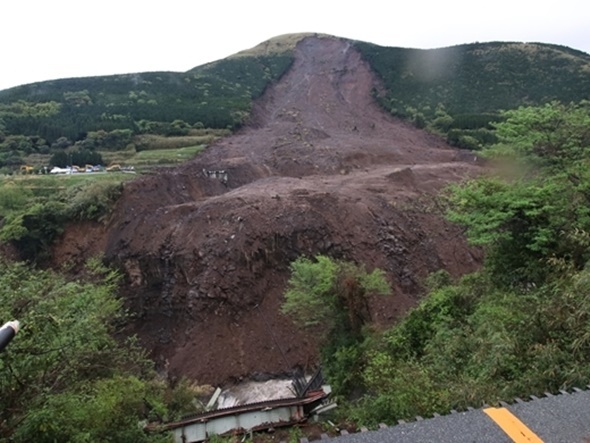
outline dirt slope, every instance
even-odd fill
[[[394,289],[394,296],[372,300],[374,320],[387,326],[417,300],[422,290],[420,282],[430,272],[444,267],[456,275],[477,269],[480,256],[466,246],[458,230],[442,220],[433,195],[448,183],[479,172],[473,156],[452,149],[437,138],[383,113],[374,103],[371,94],[380,87],[366,64],[346,40],[309,37],[298,43],[292,68],[255,106],[251,122],[238,133],[215,144],[190,164],[129,183],[108,228],[106,257],[126,269],[129,284],[126,292],[137,319],[135,326],[147,346],[172,375],[183,374],[211,384],[256,373],[283,372],[296,366],[313,364],[317,357],[315,337],[302,334],[278,311],[288,274],[288,263],[300,255],[323,253],[385,269]]]

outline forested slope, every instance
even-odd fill
[[[185,73],[157,72],[57,80],[21,86],[0,92],[4,130],[7,134],[38,135],[50,143],[63,136],[77,141],[86,132],[94,130],[133,129],[143,121],[165,123],[181,120],[190,125],[200,122],[202,126],[214,128],[238,127],[249,112],[252,100],[261,95],[269,81],[276,80],[288,67],[291,61],[289,55],[277,55],[269,57],[243,57],[223,60],[196,68]]]
[[[384,47],[357,41],[356,46],[383,81],[384,91],[375,92],[381,105],[395,115],[410,119],[419,127],[426,127],[445,135],[450,143],[459,147],[477,149],[496,140],[489,123],[502,119],[500,111],[512,109],[522,106],[543,104],[555,100],[567,103],[590,98],[590,55],[562,46],[537,43],[513,43],[507,42],[477,43],[430,50]]]
[[[157,72],[57,80],[26,85],[0,91],[0,167],[23,164],[25,156],[35,153],[52,154],[76,144],[82,149],[94,149],[120,150],[132,143],[134,134],[157,134],[167,136],[186,136],[192,128],[228,128],[233,130],[241,126],[250,113],[252,100],[260,96],[269,83],[278,79],[290,65],[292,59],[287,53],[277,55],[230,58],[195,68],[185,73]]]

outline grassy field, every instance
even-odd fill
[[[162,149],[143,151],[138,152],[129,150],[121,151],[104,151],[100,152],[105,166],[116,164],[123,166],[130,166],[139,167],[143,170],[147,169],[151,166],[170,166],[179,164],[190,160],[205,149],[207,145],[196,145],[173,149]],[[44,166],[49,170],[50,155],[41,155],[37,154],[34,159],[26,158],[27,164],[33,166],[36,171],[43,170]],[[13,176],[21,176],[18,171]]]
[[[155,161],[180,162],[188,161],[194,157],[205,149],[205,145],[197,145],[193,146],[185,147],[172,150],[168,149],[151,150],[138,152],[134,157],[133,160],[140,164],[143,163],[150,163]]]
[[[33,196],[48,196],[67,189],[82,186],[91,183],[111,183],[128,181],[136,177],[136,174],[123,172],[102,172],[100,173],[92,173],[61,175],[21,175],[0,177],[0,190],[12,188],[22,190],[30,190]]]
[[[320,37],[330,37],[326,34],[311,33],[297,33],[280,35],[269,40],[265,41],[254,47],[246,50],[241,51],[227,58],[246,57],[254,57],[275,54],[282,54],[288,52],[293,51],[298,43],[304,38],[313,36]]]
[[[150,166],[163,166],[180,164],[192,159],[206,148],[206,145],[199,145],[189,146],[172,149],[162,149],[146,150],[138,152],[130,151],[103,152],[101,153],[106,165],[115,164],[119,164],[123,166],[132,166],[141,170],[149,169]]]
[[[70,187],[85,183],[89,181],[111,181],[115,180],[124,181],[129,180],[135,174],[124,172],[96,172],[92,173],[82,173],[51,175],[22,175],[4,176],[2,179],[2,184],[11,184],[34,187],[39,186],[61,186]]]

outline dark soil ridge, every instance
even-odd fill
[[[412,306],[423,292],[421,282],[428,273],[444,268],[455,276],[478,269],[481,255],[466,245],[459,229],[444,221],[435,196],[444,186],[480,172],[473,155],[452,149],[440,139],[392,117],[377,106],[371,96],[380,84],[360,55],[345,39],[308,37],[296,46],[294,64],[277,84],[270,86],[254,107],[251,122],[234,135],[219,141],[191,163],[128,183],[108,226],[105,243],[106,258],[126,270],[126,292],[131,310],[136,314],[135,329],[148,349],[171,375],[184,375],[203,383],[217,384],[256,373],[283,373],[297,366],[309,367],[317,362],[317,341],[313,335],[300,332],[279,310],[291,260],[301,255],[326,254],[386,270],[394,295],[371,300],[372,312],[376,324],[385,328]],[[63,255],[68,241],[67,235],[59,248]]]

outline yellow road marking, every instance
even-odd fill
[[[483,410],[515,443],[543,443],[543,441],[521,421],[509,411],[505,408],[487,408]]]

